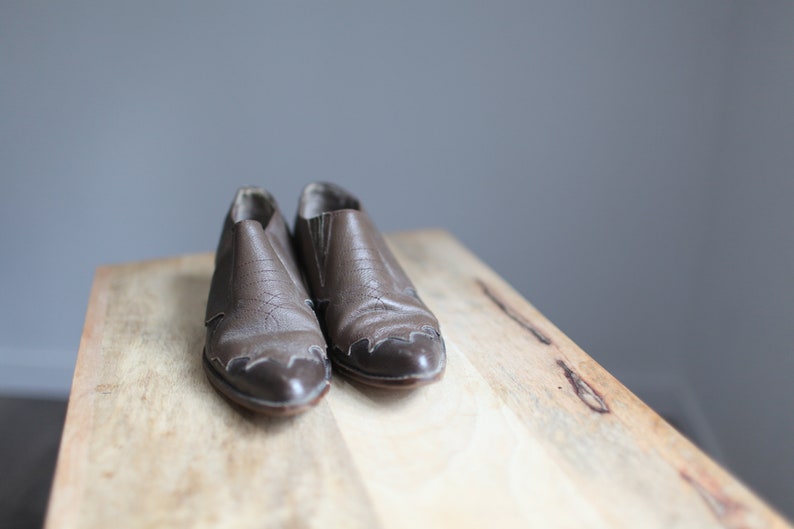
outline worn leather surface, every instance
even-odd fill
[[[325,340],[311,305],[310,297],[304,285],[286,224],[273,198],[263,190],[255,188],[240,188],[225,221],[216,255],[216,265],[209,294],[206,316],[205,368],[214,386],[233,400],[257,411],[286,412],[306,406],[322,396],[330,382]]]
[[[414,287],[398,263],[378,230],[357,199],[339,186],[326,183],[314,183],[305,188],[300,199],[295,228],[296,243],[318,311],[329,341],[329,352],[335,363],[360,380],[377,385],[414,385],[432,381],[441,376],[445,362],[445,352],[438,321],[419,298]]]

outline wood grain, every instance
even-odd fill
[[[202,373],[203,316],[212,268],[211,254],[105,267],[97,271],[79,354],[46,526],[50,528],[163,527],[351,527],[384,528],[577,527],[742,528],[791,526],[754,494],[674,430],[573,343],[500,278],[444,231],[420,231],[389,236],[390,245],[441,323],[448,350],[448,370],[441,383],[407,392],[370,389],[335,375],[331,392],[318,407],[296,418],[268,419],[234,408],[214,392]]]

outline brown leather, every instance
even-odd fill
[[[442,376],[445,365],[445,351],[437,320],[419,298],[414,287],[398,263],[379,232],[357,199],[339,186],[327,182],[307,185],[300,198],[295,229],[296,244],[329,344],[329,355],[336,366],[343,372],[365,383],[378,386],[399,386],[410,387],[435,381]]]
[[[230,399],[251,410],[277,415],[297,413],[316,403],[328,390],[330,382],[330,366],[326,354],[326,345],[298,267],[287,226],[272,196],[263,190],[249,187],[238,190],[225,221],[216,255],[216,266],[210,289],[206,315],[207,330],[204,357],[205,372],[215,388]]]

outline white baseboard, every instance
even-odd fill
[[[7,396],[53,398],[67,398],[71,385],[76,353],[64,350],[20,349],[8,347],[0,347],[0,394]]]

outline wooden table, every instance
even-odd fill
[[[232,407],[211,388],[202,370],[203,318],[213,263],[209,254],[103,267],[96,273],[81,343],[46,524],[47,528],[273,527],[366,528],[659,527],[726,528],[790,527],[784,519],[681,435],[617,381],[485,265],[444,231],[420,231],[389,236],[389,242],[422,296],[440,320],[448,351],[448,369],[441,383],[407,392],[368,389],[335,375],[331,391],[317,408],[291,419],[264,418]]]

